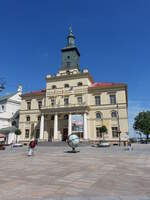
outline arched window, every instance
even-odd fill
[[[116,112],[118,111],[112,111],[111,114],[112,119],[113,118],[117,118],[118,113]]]
[[[97,119],[101,120],[102,118],[102,114],[99,112],[97,112],[96,115],[96,119]]]
[[[78,82],[77,86],[82,86],[84,84],[82,82]]]
[[[66,88],[69,88],[69,84],[64,84],[65,89]]]
[[[52,85],[52,89],[56,89],[56,85]]]

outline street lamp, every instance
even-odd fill
[[[121,135],[120,127],[118,127],[117,130],[118,135],[119,139],[119,146],[121,146],[121,140],[120,133]]]
[[[119,147],[121,144],[121,137],[120,136],[121,132],[120,127],[119,116],[118,103],[117,106],[117,116],[118,126],[117,131],[119,139]]]

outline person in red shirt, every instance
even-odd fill
[[[28,156],[32,156],[34,152],[34,149],[36,145],[34,138],[33,137],[29,144]]]

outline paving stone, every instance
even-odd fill
[[[80,147],[80,153],[74,154],[64,153],[64,146],[40,146],[36,148],[35,153],[33,157],[27,157],[27,147],[12,149],[8,147],[5,151],[0,151],[0,200],[65,200],[86,200],[150,200],[150,175],[149,171],[150,165],[150,158],[149,154],[150,150],[150,145],[146,145],[134,145],[134,150],[130,152],[125,151],[124,148],[115,147],[105,148],[96,148],[88,146],[84,146]]]

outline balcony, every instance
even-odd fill
[[[55,105],[43,106],[41,110],[42,111],[55,113],[56,112],[67,112],[65,111],[70,112],[68,111],[72,112],[76,112],[78,113],[79,112],[83,112],[81,111],[85,112],[85,110],[89,110],[89,107],[86,102],[84,102],[80,104],[69,104],[63,105],[57,104]]]
[[[75,95],[77,94],[81,94],[88,93],[88,89],[87,86],[81,86],[79,87],[73,87],[72,89],[70,88],[55,89],[51,90],[47,90],[47,94],[46,92],[47,97],[60,96],[70,95],[75,94]]]

